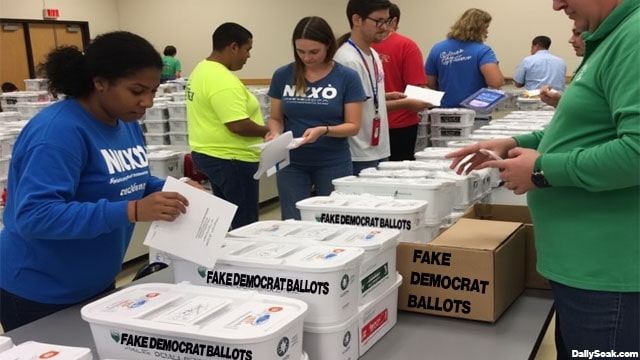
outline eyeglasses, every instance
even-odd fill
[[[367,16],[365,19],[368,19],[375,22],[376,27],[380,28],[384,26],[382,25],[390,25],[393,19],[394,18],[380,19],[375,19]]]

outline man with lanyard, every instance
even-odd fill
[[[389,133],[387,111],[403,108],[412,109],[416,112],[430,105],[422,101],[408,98],[402,93],[398,92],[385,93],[383,68],[379,56],[370,46],[374,42],[380,42],[387,34],[387,28],[390,24],[389,11],[392,3],[387,0],[349,0],[347,7],[347,15],[350,26],[351,32],[342,36],[339,40],[340,47],[334,56],[334,60],[355,70],[360,76],[367,98],[363,107],[361,125],[359,133],[349,139],[354,175],[358,174],[362,169],[370,167],[377,167],[378,163],[387,159],[390,154]]]

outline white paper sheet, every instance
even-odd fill
[[[262,144],[255,145],[253,146],[261,148],[260,162],[258,170],[253,176],[257,181],[265,172],[269,177],[280,169],[285,167],[290,164],[289,147],[293,140],[293,136],[291,131],[289,131],[284,133],[272,140]]]
[[[186,213],[178,216],[174,222],[160,221],[152,222],[144,242],[145,245],[207,267],[214,267],[222,245],[237,209],[236,205],[221,199],[208,192],[195,188],[172,177],[167,177],[163,191],[173,191],[178,192],[187,198],[189,202]]]
[[[416,86],[411,85],[407,85],[404,93],[409,98],[421,100],[429,103],[435,106],[440,106],[440,102],[443,96],[444,96],[444,92]]]

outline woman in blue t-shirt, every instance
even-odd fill
[[[302,138],[299,146],[290,152],[290,165],[277,172],[277,183],[283,219],[300,219],[300,214],[296,206],[296,202],[309,197],[313,188],[317,195],[329,195],[333,190],[332,179],[353,174],[348,141],[348,137],[355,135],[359,132],[362,107],[366,97],[360,80],[356,72],[332,60],[337,48],[336,40],[333,31],[325,20],[316,16],[302,18],[295,27],[292,38],[295,61],[276,70],[273,74],[268,94],[271,98],[271,113],[267,124],[270,130],[265,139],[270,140],[287,131],[292,131],[294,138]]]
[[[52,91],[65,94],[67,98],[43,109],[28,122],[15,141],[8,176],[8,195],[4,212],[4,228],[0,234],[0,320],[5,332],[73,305],[84,302],[113,288],[136,222],[161,220],[172,221],[187,210],[188,200],[179,193],[161,191],[164,180],[151,175],[141,129],[137,121],[153,103],[162,68],[161,57],[148,41],[132,33],[119,31],[98,36],[83,52],[72,46],[60,47],[49,53],[43,68]]]
[[[445,93],[441,101],[441,107],[461,107],[460,103],[479,89],[487,87],[498,89],[504,85],[504,78],[500,70],[495,53],[484,41],[488,34],[488,29],[492,19],[490,14],[485,11],[471,8],[465,11],[452,27],[447,35],[447,39],[437,43],[431,49],[426,61],[425,68],[427,75],[428,85],[431,89],[443,91]]]

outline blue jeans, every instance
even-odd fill
[[[558,359],[571,359],[572,355],[579,356],[576,352],[584,354],[585,350],[592,352],[598,351],[603,352],[640,351],[640,292],[612,292],[585,290],[571,287],[550,281],[554,296],[556,313],[556,325],[559,329],[555,336],[561,338],[556,340],[556,348],[558,352]]]
[[[259,163],[255,162],[247,162],[236,160],[227,160],[213,157],[195,152],[192,152],[192,157],[194,164],[199,171],[206,175],[210,182],[213,194],[218,197],[239,206],[231,224],[232,229],[238,228],[249,224],[258,221],[259,211],[258,207],[259,199],[259,182],[253,178],[254,173],[258,170]]]
[[[0,288],[0,322],[5,332],[12,330],[47,316],[77,304],[49,304],[32,301],[19,296]],[[115,289],[115,282],[94,297],[95,298],[104,295]]]
[[[352,175],[356,175],[357,176],[360,172],[362,170],[366,168],[375,167],[377,167],[380,162],[385,161],[388,159],[386,158],[382,159],[369,161],[353,161],[352,163],[353,169],[353,171]]]
[[[348,160],[336,165],[320,167],[314,166],[290,165],[282,169],[277,172],[277,185],[280,202],[282,219],[295,219],[300,220],[301,216],[299,211],[296,207],[296,202],[307,198],[311,196],[312,185],[315,187],[316,195],[323,196],[330,195],[334,188],[331,180],[341,177],[352,175],[352,165],[350,160]]]

